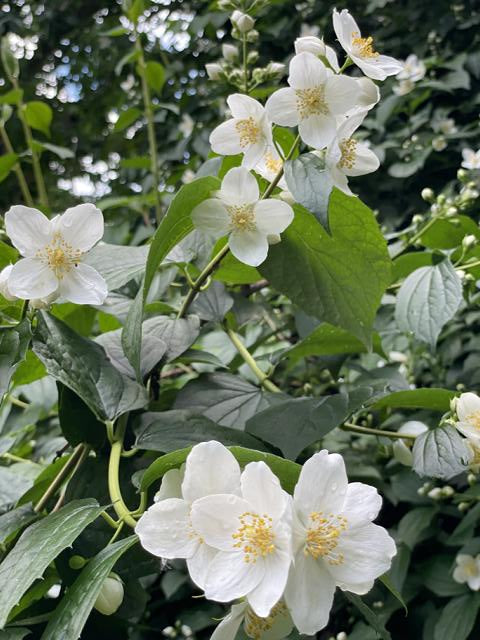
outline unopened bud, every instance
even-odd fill
[[[240,11],[235,10],[230,18],[232,23],[242,34],[248,32],[253,28],[255,24],[255,20],[250,16]]]
[[[105,580],[101,588],[100,592],[94,605],[95,609],[104,615],[111,615],[117,611],[123,601],[124,595],[124,589],[123,584],[119,576],[112,572]]]
[[[305,52],[311,53],[317,56],[325,56],[326,52],[326,48],[323,40],[317,37],[313,36],[304,36],[296,39],[294,45],[296,54],[299,54]]]
[[[471,473],[469,473],[467,477],[467,481],[470,486],[472,486],[476,484],[477,478],[475,474]]]
[[[442,498],[443,496],[442,490],[440,488],[436,487],[436,488],[430,490],[427,494],[427,496],[433,500],[438,500]]]
[[[246,38],[249,43],[253,43],[257,41],[259,37],[259,33],[257,30],[253,29],[246,34]]]
[[[11,80],[19,78],[19,62],[11,49],[8,35],[2,38],[0,48],[0,54],[4,70],[7,76]]]
[[[336,637],[336,640],[347,640],[347,635],[346,633],[342,631],[343,632],[339,632]]]
[[[281,236],[278,234],[270,234],[268,235],[267,236],[267,240],[269,245],[274,245],[280,243],[281,239]]]
[[[428,202],[433,202],[435,195],[432,189],[430,188],[424,188],[421,193],[421,195],[422,199]]]
[[[215,81],[221,79],[221,78],[223,74],[223,70],[220,64],[216,63],[209,63],[205,65],[205,67],[207,74],[210,79]]]
[[[464,168],[460,168],[457,172],[457,179],[462,182],[466,182],[469,178],[469,173]]]
[[[285,71],[285,65],[281,63],[274,62],[270,62],[267,68],[267,71],[272,75],[283,75]]]
[[[162,631],[162,635],[169,638],[175,638],[177,634],[177,633],[174,627],[172,626],[166,626]]]
[[[455,206],[451,206],[447,208],[446,215],[449,217],[453,217],[457,215],[458,215],[458,210]]]
[[[453,488],[452,487],[447,485],[448,486],[443,487],[442,492],[443,496],[448,498],[449,497],[453,496],[455,492]]]
[[[85,565],[87,561],[86,560],[86,559],[79,555],[73,555],[69,560],[69,565],[71,569],[77,570],[82,569]]]
[[[460,502],[457,507],[460,512],[464,512],[468,510],[470,505],[466,502]]]
[[[251,65],[256,63],[259,57],[259,55],[257,51],[252,51],[248,54],[247,59],[247,63]]]
[[[467,250],[474,247],[477,243],[477,239],[475,235],[471,234],[470,234],[466,236],[465,236],[462,241],[462,247],[466,250]]]
[[[237,60],[239,56],[239,51],[237,47],[233,45],[229,44],[226,44],[222,45],[222,54],[224,59],[229,62],[233,62]]]
[[[456,408],[458,400],[458,397],[455,397],[450,400],[450,410],[452,413],[456,413]]]
[[[418,225],[422,223],[424,220],[424,216],[423,216],[420,214],[414,214],[412,218],[412,222],[414,225]]]

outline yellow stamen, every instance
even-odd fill
[[[234,541],[233,547],[243,550],[245,555],[244,562],[248,563],[252,562],[255,563],[259,557],[265,557],[274,552],[275,548],[274,540],[275,536],[272,527],[272,520],[269,516],[265,514],[261,516],[257,514],[249,512],[245,512],[240,517],[240,526],[235,534],[231,534]]]
[[[255,230],[255,217],[253,205],[247,204],[242,205],[231,205],[226,207],[229,214],[230,214],[231,220],[230,224],[232,229],[242,231],[251,231]]]
[[[476,411],[466,417],[466,421],[476,428],[476,429],[480,430],[480,411]]]
[[[313,115],[328,115],[329,111],[325,100],[324,87],[319,86],[305,89],[298,89],[294,91],[297,97],[297,109],[301,119],[307,118]]]
[[[271,630],[276,618],[279,616],[287,616],[287,608],[283,602],[278,602],[272,609],[266,618],[262,618],[255,614],[249,606],[245,613],[244,628],[247,635],[254,640],[260,640],[266,632]]]
[[[239,120],[235,123],[235,127],[239,135],[240,139],[240,147],[243,148],[256,143],[259,139],[261,134],[260,128],[254,118],[250,116],[248,118]]]
[[[339,145],[342,154],[339,162],[338,163],[338,168],[345,168],[352,169],[355,163],[356,153],[357,141],[351,138],[349,139],[340,140]]]
[[[283,161],[279,158],[274,158],[270,152],[267,152],[265,156],[265,165],[268,171],[270,171],[275,174],[279,172],[283,165]]]
[[[78,262],[82,255],[81,251],[73,248],[70,244],[66,242],[60,232],[55,232],[49,245],[38,251],[36,256],[54,272],[57,278],[61,280]]]
[[[363,58],[375,58],[379,56],[378,52],[375,52],[373,45],[373,39],[370,35],[366,38],[360,37],[360,33],[355,31],[352,35],[352,44],[355,49],[355,53],[359,56]]]
[[[334,551],[338,544],[341,533],[347,529],[347,522],[346,518],[340,515],[335,516],[334,514],[325,515],[321,512],[312,512],[309,516],[311,526],[307,529],[306,544],[304,551],[305,555],[310,555],[316,559],[320,557],[325,558],[329,564],[336,565],[342,564],[344,560],[343,554],[336,553]]]

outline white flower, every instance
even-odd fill
[[[396,439],[393,445],[393,453],[396,460],[406,466],[412,466],[413,460],[411,449],[413,442],[400,439]],[[419,421],[408,421],[402,425],[398,431],[398,433],[407,434],[417,436],[429,430],[428,429],[427,425]]]
[[[436,136],[432,141],[432,146],[435,151],[440,152],[444,150],[447,146],[447,142],[444,136]]]
[[[243,152],[242,166],[252,169],[259,161],[269,145],[273,145],[271,126],[264,108],[258,101],[246,95],[240,94],[233,94],[226,99],[233,117],[215,128],[210,135],[210,143],[213,151],[221,155],[235,155]]]
[[[393,91],[396,95],[401,96],[406,95],[412,91],[415,87],[415,83],[409,79],[401,80],[398,84],[393,87]]]
[[[296,54],[304,52],[308,52],[318,57],[325,57],[333,70],[338,73],[340,69],[337,56],[333,48],[324,43],[323,39],[313,36],[304,36],[296,39],[294,45]]]
[[[462,584],[467,583],[470,589],[477,592],[480,588],[480,554],[474,557],[467,554],[457,554],[456,561],[457,565],[453,572],[453,577],[456,582]]]
[[[156,501],[142,516],[138,522],[135,531],[139,537],[141,545],[152,554],[167,559],[182,558],[186,559],[188,570],[192,579],[199,587],[204,588],[206,573],[218,551],[205,543],[192,524],[190,517],[192,505],[197,499],[212,494],[238,494],[240,490],[240,468],[235,458],[224,446],[217,442],[211,441],[195,445],[187,458],[184,475],[181,485],[181,497],[177,494],[181,471],[164,478],[166,486],[156,497]]]
[[[243,630],[248,637],[257,640],[281,640],[289,635],[293,628],[293,622],[284,602],[280,601],[272,609],[270,613],[267,617],[260,617],[256,615],[249,605],[245,602],[233,605],[230,612],[219,624],[212,635],[210,640],[234,640],[240,627],[243,622]]]
[[[266,110],[270,120],[281,125],[291,127],[298,125],[299,133],[303,141],[307,144],[318,149],[324,148],[332,141],[336,132],[336,117],[343,115],[357,105],[358,86],[355,80],[346,76],[336,75],[327,72],[325,65],[313,54],[304,52],[293,57],[290,63],[289,88],[282,88],[271,95],[266,104]]]
[[[356,482],[349,485],[342,456],[323,450],[310,458],[304,465],[294,492],[293,505],[293,534],[294,558],[285,593],[285,600],[297,628],[301,634],[313,635],[327,624],[336,587],[361,595],[367,593],[372,587],[375,579],[389,569],[396,550],[394,542],[385,529],[372,523],[381,508],[381,499],[375,488]]]
[[[205,200],[192,210],[192,219],[195,226],[201,230],[219,236],[229,234],[228,245],[234,256],[246,264],[257,267],[266,259],[268,251],[268,236],[272,234],[280,234],[290,225],[294,216],[292,208],[286,203],[276,199],[259,200],[259,189],[255,177],[243,167],[236,167],[227,172],[222,182],[218,197]]]
[[[184,137],[188,137],[192,133],[194,126],[194,122],[189,114],[183,114],[180,124],[178,128]]]
[[[222,77],[223,71],[222,67],[220,64],[216,63],[209,63],[205,65],[205,69],[210,80],[216,81],[218,80]]]
[[[223,44],[222,47],[222,54],[224,59],[229,62],[233,62],[237,59],[239,55],[239,51],[237,47],[233,45],[227,44]]]
[[[83,256],[102,238],[104,230],[103,213],[92,204],[81,204],[66,210],[65,213],[50,220],[38,210],[20,205],[12,206],[5,215],[5,227],[8,236],[24,258],[15,263],[8,278],[8,287],[10,294],[22,299],[43,299],[55,296],[74,303],[99,305],[103,303],[108,292],[105,280],[93,267],[82,263]]]
[[[462,149],[463,160],[461,166],[467,169],[480,169],[480,149],[476,151],[476,152],[469,148]]]
[[[232,23],[242,34],[248,32],[252,30],[255,24],[255,20],[250,16],[236,9],[232,14],[230,19]]]
[[[445,135],[456,133],[457,129],[454,118],[444,118],[432,123],[432,127],[435,132],[439,132]]]
[[[284,163],[273,143],[270,147],[269,145],[258,163],[254,166],[253,170],[266,179],[267,181],[272,182],[278,173],[282,168]],[[278,186],[283,189],[287,188],[285,180],[283,176],[278,183]]]
[[[476,445],[480,446],[480,397],[473,393],[468,392],[460,395],[456,403],[456,412],[458,420],[455,424],[457,430],[470,440]]]
[[[336,136],[327,148],[325,159],[326,166],[333,180],[335,186],[348,195],[353,195],[348,185],[348,176],[355,176],[364,175],[376,171],[380,164],[376,155],[369,148],[366,144],[358,141],[352,137],[353,133],[361,124],[365,116],[365,112],[350,116],[339,127]]]
[[[286,585],[291,558],[291,524],[289,516],[290,498],[282,489],[278,479],[264,462],[252,462],[246,466],[241,478],[241,497],[230,495],[212,495],[194,501],[191,514],[193,527],[208,544],[219,550],[208,567],[204,588],[207,599],[226,602],[245,596],[253,611],[260,617],[267,617],[282,595]]]
[[[426,68],[424,62],[418,58],[415,54],[410,54],[404,62],[400,62],[402,65],[402,70],[396,75],[397,79],[402,80],[410,80],[416,82],[424,78],[426,72]]]
[[[374,50],[373,37],[362,38],[358,25],[347,9],[343,9],[339,14],[335,8],[333,14],[333,25],[338,40],[345,51],[352,61],[362,70],[364,74],[373,79],[380,80],[384,80],[387,76],[394,75],[402,71],[402,67],[401,63],[392,57],[379,54]]]

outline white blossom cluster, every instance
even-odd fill
[[[242,472],[234,455],[220,443],[212,441],[193,446],[183,468],[168,471],[164,476],[155,502],[141,517],[135,530],[143,547],[154,555],[167,559],[184,558],[191,578],[211,601],[230,602],[241,599],[219,625],[213,635],[214,640],[233,640],[241,624],[250,638],[280,639],[287,636],[295,626],[300,633],[312,635],[327,625],[336,588],[363,595],[372,588],[375,579],[387,571],[396,552],[395,543],[385,529],[371,522],[377,517],[382,501],[376,489],[362,483],[348,483],[343,457],[324,450],[311,457],[303,466],[292,496],[282,489],[279,480],[264,462],[249,462]]]
[[[325,169],[330,173],[334,185],[348,195],[353,195],[348,185],[348,177],[362,175],[375,171],[379,165],[378,158],[365,142],[360,142],[353,137],[368,113],[379,101],[380,93],[374,81],[402,72],[403,64],[374,50],[373,37],[362,37],[358,25],[347,10],[333,11],[333,23],[336,35],[347,56],[341,68],[334,49],[315,36],[299,37],[295,43],[295,53],[289,64],[288,87],[277,90],[267,100],[265,106],[250,96],[238,93],[229,96],[227,101],[232,117],[211,132],[210,143],[214,153],[226,156],[243,154],[242,165],[226,174],[219,197],[207,200],[193,211],[195,227],[218,236],[229,234],[229,248],[240,261],[252,266],[259,266],[267,256],[269,244],[278,242],[281,234],[293,220],[294,215],[290,205],[275,198],[260,201],[256,180],[249,172],[253,170],[265,179],[286,189],[286,182],[281,178],[285,157],[274,139],[271,126],[297,127],[301,141],[325,159]],[[343,75],[343,70],[352,64],[357,65],[366,76],[354,77]]]

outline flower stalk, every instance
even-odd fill
[[[25,176],[21,167],[20,162],[17,162],[13,168],[17,178],[22,195],[26,205],[32,207],[35,205],[27,183]],[[14,149],[6,130],[4,124],[0,124],[0,135],[6,151],[9,153],[15,153]]]

